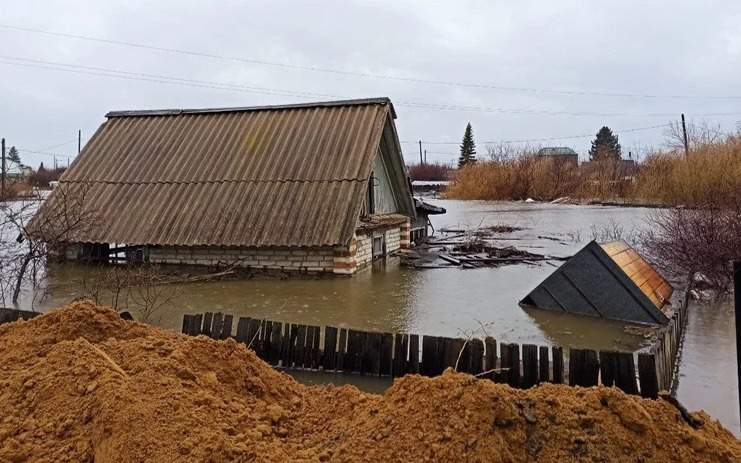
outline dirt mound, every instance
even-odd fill
[[[738,461],[741,457],[741,443],[704,413],[694,415],[705,423],[693,430],[670,403],[627,396],[616,390],[604,388],[585,389],[548,385],[524,391],[451,372],[435,379],[409,376],[397,381],[384,396],[363,393],[352,387],[305,387],[259,360],[253,353],[237,342],[188,337],[136,323],[121,321],[115,312],[86,303],[76,303],[32,320],[0,325],[0,461],[20,462],[143,461],[513,461]]]

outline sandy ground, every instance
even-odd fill
[[[0,325],[0,462],[134,462],[347,461],[477,461],[505,462],[536,461],[631,461],[733,462],[741,460],[741,443],[713,419],[702,412],[692,415],[703,423],[694,429],[669,402],[628,396],[615,389],[546,385],[525,391],[451,372],[433,379],[411,375],[397,380],[384,396],[363,393],[352,387],[306,387],[270,367],[237,342],[188,337],[142,324],[122,321],[113,310],[78,302],[29,321]]]

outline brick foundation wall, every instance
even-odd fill
[[[409,218],[407,221],[401,225],[400,232],[400,247],[403,249],[409,249],[411,246],[411,224]]]
[[[334,268],[334,249],[330,247],[316,248],[250,248],[206,246],[202,247],[152,247],[148,249],[148,262],[160,264],[198,265],[210,266],[238,264],[239,267],[266,270],[278,270],[308,272],[332,272]]]

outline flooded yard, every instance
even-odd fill
[[[474,333],[481,337],[485,332],[499,341],[634,351],[646,347],[650,342],[644,335],[627,332],[625,324],[537,310],[524,311],[517,302],[551,273],[560,262],[472,269],[452,268],[419,270],[400,266],[398,259],[391,258],[351,278],[216,281],[174,285],[175,299],[153,316],[153,321],[164,328],[180,330],[183,314],[211,311],[280,321],[392,332],[402,332],[453,337]],[[435,228],[474,228],[492,225],[511,225],[523,229],[500,235],[497,246],[513,246],[536,253],[558,256],[570,256],[592,239],[594,231],[623,228],[624,233],[644,226],[650,209],[613,207],[466,201],[430,200],[434,204],[447,208],[448,214],[430,217]],[[692,310],[680,369],[679,398],[691,408],[704,408],[738,433],[738,407],[730,406],[736,396],[733,310],[726,306],[719,310]],[[95,269],[70,263],[50,267],[45,285],[48,295],[35,306],[42,311],[81,296],[80,279],[91,276]],[[388,383],[355,378],[354,383],[371,390],[383,389]],[[307,373],[299,378],[305,382],[327,381]],[[27,293],[20,308],[29,308],[31,299]],[[340,375],[334,382],[346,382]]]

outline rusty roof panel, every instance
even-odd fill
[[[352,236],[363,196],[385,124],[393,124],[393,110],[388,99],[364,100],[270,107],[199,110],[137,111],[112,113],[60,180],[60,186],[67,188],[90,188],[86,206],[99,217],[94,227],[75,237],[74,241],[161,245],[314,246],[346,244]],[[58,195],[52,193],[46,206],[53,207]]]

